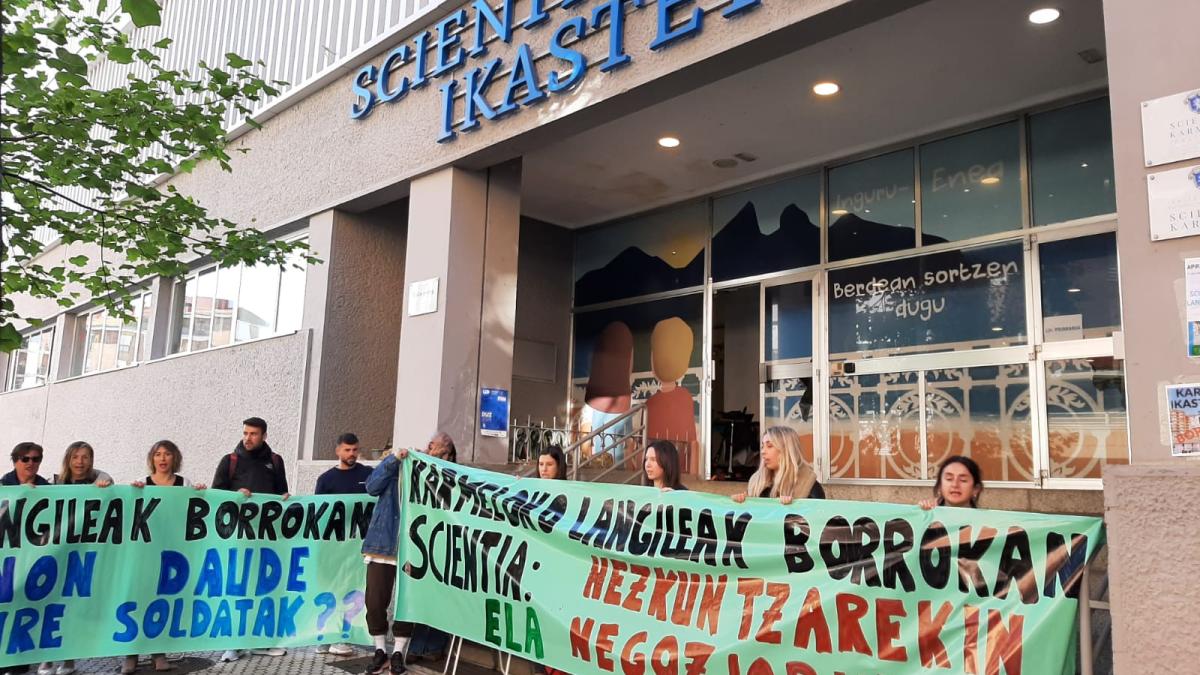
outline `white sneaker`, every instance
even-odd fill
[[[338,643],[328,647],[328,652],[334,655],[341,656],[347,656],[355,654],[355,650],[351,645],[343,643]]]
[[[38,675],[53,675],[55,671],[55,665],[51,662],[45,662],[40,664],[37,670]]]
[[[242,653],[238,650],[226,650],[222,655],[219,660],[222,662],[230,662],[238,660]]]
[[[284,648],[274,647],[273,648],[255,649],[250,652],[254,655],[278,657],[286,655],[286,651]]]
[[[73,659],[72,660],[64,661],[55,671],[55,675],[72,675],[76,670]]]
[[[330,653],[330,646],[327,642],[322,644],[318,645],[316,649],[316,653],[323,654]]]

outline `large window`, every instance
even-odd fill
[[[10,354],[3,390],[8,391],[28,388],[43,385],[48,383],[54,335],[54,328],[49,328],[29,334],[23,338],[20,347]]]
[[[1115,212],[1115,194],[1110,115],[1108,99],[1099,99],[1031,116],[1029,121],[1031,189],[1033,221],[1034,225],[1045,225]]]
[[[938,351],[1022,344],[1025,340],[1024,256],[1021,243],[1007,243],[904,258],[829,272],[829,352],[834,357],[863,357],[927,351]]]
[[[1120,327],[1120,311],[1116,240],[1116,233],[1109,232],[1095,235],[1041,243],[1038,248],[1041,276],[1041,298],[1044,339],[1048,342],[1111,336]]]
[[[834,168],[828,171],[829,260],[839,260],[913,248],[916,244],[915,223],[914,152],[908,149]]]
[[[196,351],[293,331],[300,327],[303,310],[305,270],[295,266],[304,262],[300,255],[295,255],[289,264],[282,267],[262,265],[221,268],[214,266],[195,271],[176,283],[173,294],[174,314],[171,353]]]
[[[957,241],[998,232],[1020,229],[1022,224],[1019,123],[1015,121],[923,145],[920,150],[922,231],[926,238],[941,241]]]
[[[123,367],[146,359],[149,352],[149,325],[153,311],[152,293],[144,292],[134,296],[131,309],[133,321],[123,322],[103,308],[81,314],[77,319],[71,374],[77,375]]]

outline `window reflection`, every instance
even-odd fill
[[[828,171],[829,260],[839,260],[912,248],[916,245],[915,223],[914,160],[913,149],[908,149],[834,168]]]
[[[812,282],[805,282],[766,287],[764,291],[765,296],[764,335],[766,360],[776,360],[812,357]]]
[[[278,296],[279,268],[274,266],[258,265],[244,269],[238,301],[236,335],[238,341],[254,339],[268,335],[273,332]]]
[[[920,150],[922,232],[945,241],[956,241],[1007,230],[1020,229],[1022,224],[1019,137],[1019,123],[1015,121],[923,145]]]
[[[1031,189],[1034,225],[1045,225],[1097,215],[1115,213],[1111,124],[1108,99],[1104,98],[1031,116],[1029,121]]]
[[[1120,326],[1120,301],[1115,232],[1039,244],[1039,261],[1041,273],[1041,295],[1044,337],[1046,341],[1057,341],[1111,336]]]

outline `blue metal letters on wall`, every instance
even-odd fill
[[[563,0],[557,7],[545,10],[545,0],[532,0],[528,16],[518,25],[513,14],[514,0],[506,0],[498,12],[485,0],[474,0],[469,10],[463,6],[411,40],[392,49],[379,64],[367,64],[355,73],[351,85],[355,99],[350,108],[351,118],[364,119],[381,103],[393,103],[473,60],[483,62],[460,78],[450,78],[441,85],[442,121],[438,142],[454,141],[459,131],[472,131],[481,128],[481,119],[491,121],[547,99],[550,94],[564,94],[582,81],[591,65],[583,54],[570,46],[607,27],[609,48],[607,57],[599,63],[599,70],[607,73],[633,61],[625,51],[625,15],[644,8],[643,0],[606,0],[595,6],[589,16],[569,17],[555,28],[550,41],[549,54],[561,63],[541,82],[531,45],[521,42],[510,64],[498,57],[486,60],[488,28],[504,43],[511,44],[515,29],[531,31],[549,20],[551,13],[576,7],[583,0]],[[657,33],[648,48],[658,50],[703,31],[704,13],[692,0],[657,0]],[[727,19],[759,6],[762,0],[732,0],[720,14]],[[463,118],[455,120],[455,102],[462,93]],[[412,75],[397,76],[397,70],[412,64]],[[496,77],[507,65],[508,76]],[[496,104],[496,93],[502,94]]]

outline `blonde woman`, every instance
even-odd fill
[[[782,504],[788,505],[797,498],[825,499],[825,493],[817,478],[815,471],[802,457],[800,437],[795,430],[784,426],[775,426],[767,429],[762,438],[759,469],[751,476],[746,492],[736,494],[732,497],[735,502],[742,503],[749,496],[765,498],[778,498]]]

